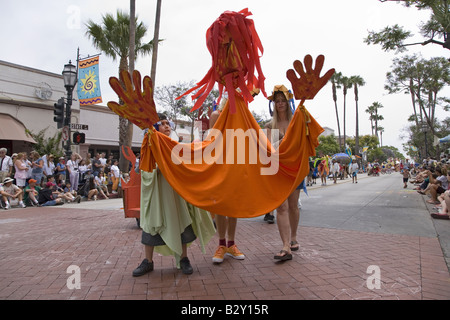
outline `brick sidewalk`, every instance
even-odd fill
[[[144,259],[143,247],[140,242],[141,231],[137,227],[134,219],[125,219],[122,210],[101,210],[54,207],[17,209],[0,212],[0,299],[29,300],[42,299],[69,300],[130,299],[186,300],[286,300],[290,299],[333,300],[362,299],[366,300],[409,299],[450,299],[450,277],[438,239],[425,237],[384,234],[300,226],[298,231],[301,247],[299,251],[293,252],[294,260],[276,264],[273,255],[279,251],[281,244],[276,224],[268,225],[261,218],[251,219],[239,219],[236,238],[241,251],[246,254],[246,260],[238,261],[229,257],[220,265],[212,265],[211,258],[218,242],[217,236],[208,245],[206,254],[202,254],[196,242],[189,248],[189,257],[195,272],[187,277],[176,269],[173,258],[155,255],[155,270],[147,275],[137,278],[131,276],[132,270]],[[72,265],[80,266],[81,289],[69,289],[66,282],[73,273],[67,273],[67,268]],[[372,274],[367,268],[372,265],[379,267],[381,282],[380,289],[369,289],[367,280]]]

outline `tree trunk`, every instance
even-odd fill
[[[129,172],[129,167],[128,160],[124,156],[122,152],[122,146],[126,146],[131,147],[131,139],[128,138],[130,133],[129,128],[130,122],[126,119],[119,116],[119,148],[120,152],[119,163],[119,167],[122,172]],[[127,70],[128,68],[127,57],[121,57],[119,67],[119,75],[122,70]],[[119,104],[123,104],[123,101],[119,100]]]
[[[343,112],[343,131],[344,151],[346,148],[346,99],[347,89],[344,83],[344,95]]]
[[[338,113],[337,98],[336,90],[336,86],[334,81],[332,81],[332,87],[333,99],[335,104],[335,108],[337,123],[338,132],[339,146],[339,151],[342,152],[341,137],[340,126]]]
[[[358,92],[357,85],[355,82],[354,87],[355,100],[356,108],[356,123],[355,142],[355,154],[358,155],[359,155],[359,118],[358,99]]]
[[[152,59],[151,74],[151,78],[153,82],[153,87],[155,88],[156,67],[158,50],[159,30],[160,22],[161,4],[161,0],[157,0],[156,16],[155,21],[155,26],[153,42]]]

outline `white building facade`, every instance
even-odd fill
[[[61,129],[57,129],[57,124],[53,121],[54,115],[54,104],[62,97],[67,98],[62,75],[18,65],[0,60],[0,147],[6,147],[9,155],[23,151],[30,152],[33,148],[33,139],[25,134],[25,129],[36,134],[45,129],[45,137],[54,137]],[[85,132],[85,144],[72,145],[72,151],[80,153],[81,157],[86,157],[88,152],[93,156],[95,152],[104,152],[108,155],[119,156],[119,117],[106,106],[97,105],[80,107],[76,90],[73,91],[73,100],[71,110],[72,136],[74,131]],[[135,125],[133,129],[132,147],[134,152],[139,152],[143,138],[143,131]]]

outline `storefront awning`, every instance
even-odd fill
[[[21,122],[12,116],[4,113],[0,113],[0,140],[17,140],[24,141],[36,144],[36,142],[30,135],[26,133],[26,129],[22,122]]]

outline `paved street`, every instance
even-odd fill
[[[187,277],[176,269],[173,257],[155,256],[155,271],[138,278],[131,277],[132,270],[138,266],[144,255],[140,239],[141,233],[134,219],[124,219],[121,199],[100,200],[47,208],[14,209],[0,212],[0,300],[112,300],[116,299],[149,300],[361,300],[409,300],[450,299],[449,253],[450,235],[450,220],[432,220],[429,213],[431,206],[425,203],[426,197],[412,190],[413,185],[404,190],[400,173],[376,177],[360,175],[359,184],[352,184],[350,179],[340,181],[335,185],[329,180],[327,186],[314,185],[308,189],[308,195],[301,193],[301,213],[299,233],[300,251],[293,252],[294,260],[281,263],[276,263],[272,256],[281,249],[281,242],[276,224],[268,225],[262,218],[238,219],[237,244],[247,258],[241,262],[228,257],[221,265],[212,265],[211,259],[218,243],[217,235],[208,245],[204,255],[196,242],[189,248],[189,256],[195,272]],[[77,278],[81,287],[76,288]]]

